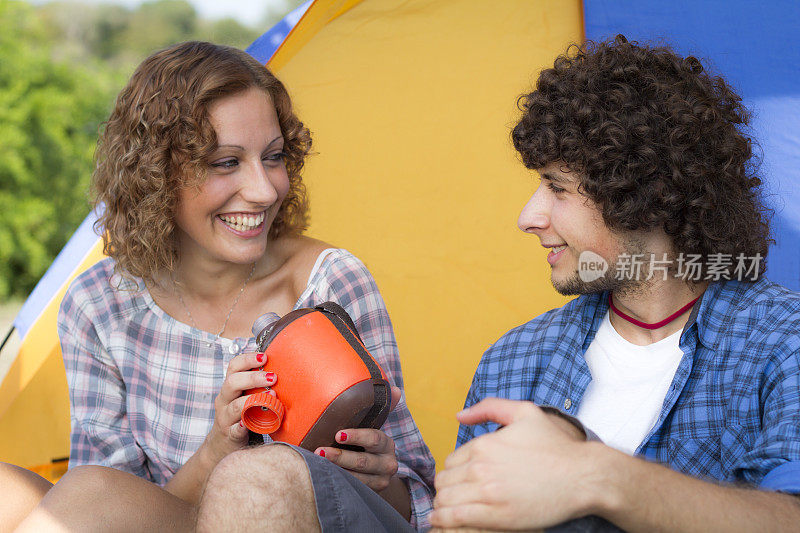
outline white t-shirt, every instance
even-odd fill
[[[632,455],[657,421],[667,392],[683,354],[679,346],[680,330],[662,340],[646,346],[635,345],[625,339],[613,328],[608,311],[595,337],[584,355],[592,377],[579,408],[577,418],[587,427],[596,433],[607,445]]]

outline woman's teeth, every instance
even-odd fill
[[[558,253],[567,247],[566,245],[560,245],[562,246],[553,247],[552,250],[553,254]]]
[[[256,228],[264,221],[265,213],[261,213],[256,215],[219,215],[219,218],[229,226],[238,231],[248,231]]]

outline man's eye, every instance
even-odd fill
[[[263,158],[263,161],[272,162],[279,162],[284,161],[287,156],[288,155],[284,152],[275,152],[277,153],[272,153],[268,155]]]
[[[238,160],[235,158],[228,158],[230,159],[225,159],[213,162],[210,166],[220,169],[228,169],[235,168],[238,164]]]

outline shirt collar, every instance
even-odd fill
[[[580,323],[581,333],[583,340],[583,350],[585,351],[594,338],[609,307],[608,302],[608,290],[603,292],[590,294],[581,296],[579,301],[582,306],[580,313],[581,318]]]
[[[685,327],[684,332],[695,324],[700,342],[707,348],[716,348],[729,333],[728,326],[733,316],[742,306],[754,303],[754,297],[753,288],[757,294],[760,287],[768,283],[763,277],[756,281],[722,280],[710,283],[703,295],[699,304],[695,306]]]
[[[734,293],[739,283],[728,281],[716,281],[709,284],[697,303],[693,307],[688,320],[683,329],[681,337],[696,324],[698,338],[705,347],[710,348],[718,345],[719,339],[724,329],[709,327],[709,317],[713,315],[722,316],[729,313],[730,299],[727,293]],[[603,318],[609,309],[608,302],[608,291],[581,296],[581,331],[584,340],[583,344],[584,348],[588,347],[600,326]],[[719,297],[723,294],[728,297]]]

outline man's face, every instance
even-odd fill
[[[579,178],[561,163],[553,163],[537,171],[541,177],[541,183],[520,214],[517,225],[527,233],[535,233],[543,246],[550,249],[547,259],[551,266],[551,281],[558,292],[565,295],[585,294],[605,290],[621,292],[635,289],[641,283],[635,279],[616,279],[618,257],[622,254],[645,254],[645,243],[640,239],[610,231],[605,224],[597,204],[578,192]],[[607,263],[608,269],[604,275],[592,281],[584,281],[579,274],[579,259],[587,257],[589,251],[595,253]]]

